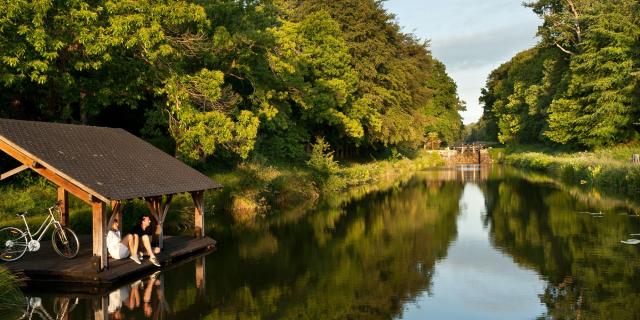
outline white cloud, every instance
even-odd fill
[[[436,39],[432,40],[432,51],[435,56],[444,62],[449,69],[461,69],[478,68],[483,66],[500,64],[510,59],[513,55],[522,50],[533,46],[537,42],[534,37],[535,29],[526,23],[518,23],[513,25],[503,26],[498,28],[475,34],[467,34],[462,36],[452,37],[445,39]]]
[[[459,96],[467,102],[467,111],[462,113],[465,124],[477,121],[483,112],[478,102],[480,91],[484,86],[488,74],[499,65],[509,59],[516,53],[531,47],[536,43],[535,34],[540,21],[530,9],[522,7],[522,0],[449,0],[445,2],[432,0],[389,0],[384,2],[385,8],[396,15],[396,20],[405,32],[411,32],[422,39],[430,39],[433,55],[444,62],[450,75],[457,82]]]

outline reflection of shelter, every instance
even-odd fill
[[[206,275],[204,264],[206,254],[197,256],[193,256],[158,272],[134,278],[130,278],[124,282],[120,282],[112,286],[102,288],[94,292],[85,287],[67,288],[62,289],[58,286],[50,286],[27,288],[27,294],[35,289],[35,293],[46,298],[31,297],[24,306],[25,315],[38,315],[43,319],[58,319],[62,320],[77,319],[89,319],[98,320],[139,318],[140,314],[147,316],[151,313],[153,319],[192,319],[193,315],[184,309],[180,310],[173,309],[167,300],[167,294],[175,296],[176,292],[166,292],[165,287],[165,274],[169,277],[180,274],[182,280],[185,274],[190,275],[189,268],[181,268],[189,263],[195,262],[195,294],[187,294],[182,302],[192,306],[200,306],[206,303],[205,287]],[[180,272],[174,272],[179,268]]]
[[[197,239],[204,237],[204,190],[222,188],[222,186],[174,158],[122,129],[14,120],[0,119],[0,149],[21,163],[20,166],[0,176],[1,179],[30,168],[58,186],[58,199],[64,203],[60,221],[64,224],[68,223],[68,193],[70,193],[92,207],[92,254],[97,259],[99,270],[103,270],[108,267],[108,263],[105,236],[107,227],[114,218],[122,214],[123,201],[140,198],[147,202],[157,226],[156,233],[160,247],[164,245],[163,224],[173,195],[181,193],[190,193],[195,207],[194,214],[194,233]],[[23,270],[28,273],[28,265]]]

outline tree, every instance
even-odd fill
[[[615,1],[615,5],[607,4],[594,4],[587,18],[588,28],[582,39],[582,52],[571,59],[571,72],[568,89],[565,95],[551,104],[549,112],[549,122],[550,130],[545,134],[552,140],[561,143],[576,143],[590,147],[594,147],[626,141],[637,132],[634,123],[638,120],[640,96],[638,89],[640,82],[640,55],[637,50],[640,36],[640,21],[638,17],[640,6],[636,1]]]

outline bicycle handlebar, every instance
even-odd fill
[[[61,206],[63,202],[62,200],[57,200],[59,201],[56,201],[54,205],[52,207],[48,208],[48,210],[52,210],[56,208]]]

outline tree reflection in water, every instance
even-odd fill
[[[540,298],[547,307],[547,317],[558,319],[639,319],[640,312],[640,256],[637,248],[619,242],[640,229],[638,218],[628,214],[636,210],[623,202],[604,199],[582,201],[583,195],[564,191],[548,184],[535,184],[519,177],[506,176],[496,180],[490,180],[483,184],[484,193],[495,196],[487,198],[487,223],[490,227],[490,236],[496,247],[501,248],[523,267],[534,270],[548,280],[547,288]],[[607,212],[601,219],[581,212],[601,212]]]
[[[567,319],[639,319],[640,313],[640,261],[639,247],[620,244],[629,234],[640,232],[640,219],[628,216],[629,208],[598,198],[585,196],[574,190],[566,192],[547,182],[541,183],[521,173],[516,175],[498,168],[490,172],[449,171],[420,175],[405,183],[391,185],[389,189],[365,195],[359,194],[354,201],[330,200],[314,212],[276,215],[260,219],[248,226],[229,225],[217,214],[212,236],[219,240],[218,251],[202,259],[165,271],[154,282],[147,278],[135,289],[113,295],[114,305],[109,309],[110,295],[80,301],[81,306],[70,313],[69,319],[111,318],[142,319],[148,316],[159,319],[386,319],[402,317],[405,307],[425,295],[438,294],[433,291],[437,262],[446,259],[451,245],[458,236],[459,204],[465,183],[476,183],[484,198],[487,213],[481,217],[489,244],[520,267],[534,272],[546,283],[539,293],[539,300],[548,310],[540,318]],[[598,219],[579,211],[607,212]],[[467,308],[472,315],[474,305],[456,305],[455,308]],[[474,294],[482,296],[482,287]],[[152,303],[144,304],[147,295]],[[117,300],[123,301],[118,309]]]

